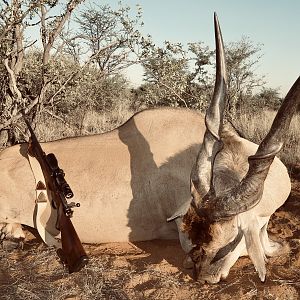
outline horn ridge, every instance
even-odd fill
[[[220,126],[223,122],[223,114],[225,107],[226,87],[227,81],[226,66],[224,46],[221,29],[218,18],[216,13],[214,13],[215,40],[216,50],[216,75],[214,91],[212,100],[208,109],[207,110],[205,118],[205,123],[207,128],[210,132],[216,139],[220,140],[220,134],[221,126]]]
[[[202,145],[198,154],[196,162],[191,173],[191,181],[202,199],[212,187],[212,171],[215,157],[222,147],[222,143],[220,140],[220,134],[223,123],[223,116],[226,98],[226,68],[224,48],[222,34],[217,16],[215,13],[214,18],[216,51],[216,76],[213,96],[205,116],[205,121],[206,129]]]
[[[284,136],[289,127],[290,123],[300,101],[300,76],[299,76],[285,98],[275,117],[271,127],[269,131],[259,146],[256,154],[248,158],[249,164],[249,168],[247,173],[238,186],[235,187],[222,197],[212,198],[208,209],[211,211],[212,218],[216,220],[233,216],[246,211],[257,205],[261,199],[264,186],[264,182],[268,174],[271,165],[275,156],[280,150],[284,142]]]
[[[293,116],[296,111],[298,103],[300,103],[300,76],[299,76],[287,94],[275,117],[270,129],[268,133],[259,146],[257,153],[254,155],[261,155],[261,153],[267,153],[272,152],[272,148],[279,147],[280,144],[283,144],[284,136],[289,127],[291,120]]]

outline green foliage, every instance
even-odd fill
[[[44,104],[44,109],[48,110],[60,117],[74,116],[74,113],[79,111],[83,112],[89,110],[100,112],[113,110],[116,105],[120,102],[122,98],[126,99],[127,95],[127,82],[121,75],[109,76],[104,76],[97,67],[92,65],[83,67],[69,56],[65,55],[61,55],[50,60],[47,71],[48,77],[51,78],[51,84],[47,90],[45,96],[47,100]],[[35,98],[39,92],[42,79],[36,74],[41,74],[42,62],[42,54],[40,50],[31,51],[26,54],[26,62],[20,76],[20,89],[27,98]]]
[[[3,130],[16,131],[13,126],[20,117],[20,109],[27,108],[33,121],[43,120],[49,116],[76,128],[82,128],[85,118],[92,115],[99,121],[98,114],[111,113],[118,117],[120,109],[137,111],[143,108],[160,106],[187,107],[204,111],[213,94],[215,66],[214,51],[199,41],[186,44],[166,42],[161,46],[156,45],[150,35],[144,35],[140,32],[143,25],[141,7],[137,6],[135,11],[121,4],[115,9],[108,5],[91,5],[83,7],[74,20],[68,21],[76,6],[82,1],[70,0],[66,3],[62,1],[37,1],[21,0],[3,3],[0,9],[1,16],[0,21],[0,89],[0,135]],[[256,68],[260,58],[261,47],[244,37],[243,40],[225,45],[228,71],[228,98],[230,112],[233,117],[240,107],[254,106],[261,107],[274,107],[280,103],[278,91],[264,88],[265,84],[263,77],[257,75]],[[144,85],[132,90],[122,74],[127,67],[138,62],[144,67]],[[30,26],[36,26],[41,35],[37,37],[39,46],[35,46],[26,40],[23,34]],[[59,14],[51,14],[53,8],[62,8]],[[116,125],[123,118],[116,117]]]
[[[20,110],[26,108],[33,122],[40,120],[43,115],[50,115],[59,120],[80,126],[80,119],[87,111],[104,112],[114,110],[122,102],[123,107],[130,94],[127,81],[121,76],[121,71],[132,63],[129,55],[135,42],[136,31],[135,26],[139,23],[140,13],[139,9],[136,17],[131,17],[129,7],[120,6],[117,10],[113,10],[108,6],[101,6],[84,10],[77,20],[81,26],[75,36],[65,25],[74,9],[81,1],[71,0],[66,3],[59,1],[29,1],[22,0],[14,2],[7,2],[1,9],[0,31],[2,42],[0,48],[1,61],[0,66],[0,74],[2,74],[0,82],[1,90],[0,107],[1,111],[0,126],[0,131],[11,130],[16,132],[14,127],[10,127],[20,118]],[[26,42],[22,32],[29,26],[37,26],[41,35],[36,37],[41,47],[34,47]],[[57,15],[51,15],[52,9],[61,5],[62,12]],[[89,48],[81,48],[84,41]],[[87,57],[87,51],[93,56]],[[2,62],[6,61],[6,67]]]
[[[213,91],[215,67],[214,51],[212,51],[202,43],[189,43],[186,48],[181,43],[173,44],[166,41],[163,47],[159,47],[154,44],[150,36],[142,41],[144,58],[142,63],[145,69],[145,78],[146,84],[134,92],[134,106],[184,106],[204,110],[211,98]],[[267,91],[264,87],[265,83],[262,76],[257,76],[256,69],[261,56],[261,49],[260,45],[256,45],[247,38],[243,38],[239,41],[230,43],[225,45],[228,75],[228,97],[229,113],[233,119],[239,106],[246,106],[248,102],[253,102],[256,106],[261,105],[262,99],[270,101],[269,106],[275,105],[278,101],[277,97],[273,92],[273,101],[270,96],[271,90]]]
[[[278,110],[283,100],[279,93],[278,89],[263,87],[259,93],[255,94],[252,98],[252,103],[256,106],[263,109],[273,109]]]
[[[85,8],[76,19],[79,29],[78,35],[80,44],[85,44],[87,48],[86,51],[92,54],[92,61],[95,62],[100,71],[107,74],[105,75],[115,74],[132,64],[136,62],[136,56],[133,55],[140,33],[137,28],[142,26],[141,18],[142,14],[141,9],[138,5],[136,14],[132,16],[132,11],[130,7],[119,4],[118,8],[114,10],[108,5],[95,5]]]
[[[253,96],[254,92],[265,85],[264,76],[257,76],[256,70],[258,63],[261,58],[261,46],[255,44],[244,36],[240,41],[230,43],[226,45],[226,58],[228,78],[228,90],[227,94],[229,106],[229,111],[234,114],[239,105],[243,105],[243,103]]]
[[[201,43],[189,43],[186,51],[181,43],[174,44],[166,41],[162,47],[158,47],[151,41],[150,35],[146,39],[142,40],[143,52],[142,64],[145,70],[144,76],[146,83],[140,90],[135,92],[135,104],[139,105],[143,104],[147,106],[171,106],[176,107],[181,106],[202,109],[206,104],[209,98],[211,91],[210,77],[207,70],[211,63],[212,52]]]

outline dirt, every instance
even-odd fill
[[[191,270],[187,270],[182,267],[184,255],[177,240],[164,241],[160,240],[134,243],[115,243],[96,245],[84,245],[90,259],[89,264],[78,273],[69,274],[59,260],[54,249],[44,246],[34,230],[26,229],[27,239],[23,250],[19,249],[11,251],[0,250],[0,299],[109,299],[218,299],[222,300],[247,299],[300,299],[300,165],[292,169],[292,192],[285,204],[272,216],[269,226],[269,232],[275,239],[287,242],[290,248],[289,254],[269,259],[267,265],[267,278],[265,282],[261,283],[249,258],[240,258],[231,270],[228,278],[224,281],[214,285],[200,283],[195,281]]]

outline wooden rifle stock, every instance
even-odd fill
[[[82,267],[86,265],[88,261],[88,257],[85,251],[73,225],[70,219],[73,212],[71,208],[73,206],[80,206],[75,204],[69,205],[66,200],[64,193],[64,189],[67,185],[67,190],[73,197],[73,194],[69,186],[64,179],[64,173],[58,166],[55,156],[51,153],[46,155],[37,139],[33,130],[30,124],[23,114],[24,119],[31,135],[31,139],[29,143],[29,153],[37,159],[41,167],[45,180],[47,190],[50,192],[52,200],[57,211],[57,226],[61,233],[61,239],[62,249],[58,249],[57,252],[59,256],[67,266],[70,273],[79,271]],[[57,172],[58,180],[54,179]]]
[[[77,234],[73,225],[69,217],[67,217],[63,210],[62,206],[58,209],[60,210],[59,215],[59,225],[61,233],[61,237],[62,249],[58,249],[58,254],[64,261],[68,267],[69,273],[77,272],[88,263],[88,258],[86,253]]]

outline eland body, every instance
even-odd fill
[[[81,137],[69,138],[41,144],[43,149],[46,153],[55,153],[60,166],[66,174],[66,178],[74,193],[74,201],[81,203],[80,208],[75,209],[72,221],[82,242],[95,243],[118,241],[135,241],[157,239],[169,239],[179,237],[175,224],[166,222],[167,218],[171,215],[184,203],[189,202],[190,197],[189,184],[190,171],[202,141],[205,129],[203,116],[196,112],[185,109],[166,109],[148,110],[138,113],[117,129],[104,134]],[[35,191],[35,179],[28,160],[27,149],[29,145],[25,143],[5,149],[0,154],[0,175],[1,179],[0,190],[0,223],[19,223],[34,227]],[[53,231],[45,213],[45,225],[49,223],[48,230]]]

